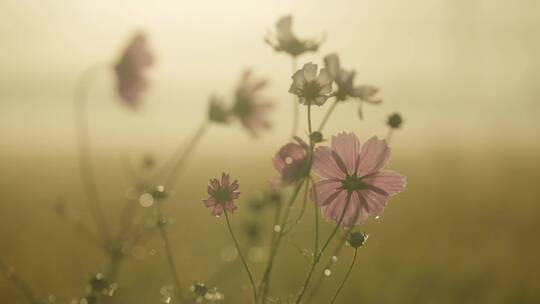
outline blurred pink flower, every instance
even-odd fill
[[[319,75],[317,75],[318,69],[317,65],[310,62],[306,64],[292,76],[293,81],[288,92],[297,95],[300,103],[305,105],[312,104],[320,106],[324,104],[329,97],[329,95],[332,91],[332,83],[333,81],[326,69],[321,69]]]
[[[206,207],[212,208],[212,215],[219,216],[223,213],[224,209],[233,214],[237,208],[234,201],[239,198],[240,192],[236,191],[239,187],[239,182],[236,180],[230,183],[230,178],[228,174],[222,173],[221,182],[217,179],[211,179],[207,190],[209,197],[203,201]]]
[[[292,31],[292,15],[287,15],[280,18],[276,23],[276,32],[274,36],[268,35],[265,39],[266,43],[273,47],[275,51],[287,53],[292,56],[295,57],[309,51],[317,51],[324,39],[317,40],[309,39],[301,40]]]
[[[350,97],[357,98],[368,103],[377,104],[383,101],[375,95],[379,92],[378,88],[371,85],[354,85],[354,79],[357,73],[353,70],[346,70],[341,67],[337,54],[333,53],[324,57],[325,67],[330,76],[336,84],[337,88],[336,93],[336,97],[338,101],[343,101]]]
[[[115,70],[117,78],[117,87],[118,93],[122,100],[128,105],[134,108],[138,106],[141,94],[146,90],[148,84],[143,74],[144,69],[152,65],[154,60],[152,55],[147,48],[146,37],[141,33],[137,33],[132,39],[115,66]]]
[[[362,224],[371,215],[379,215],[391,197],[403,191],[406,185],[406,178],[396,172],[383,170],[390,158],[390,150],[385,141],[372,137],[361,147],[359,140],[355,134],[342,132],[332,137],[330,147],[325,146],[317,148],[314,154],[313,171],[322,178],[312,187],[311,198],[318,203],[322,210],[323,216],[328,220],[339,221],[347,204],[347,197],[350,193],[350,201],[344,215],[341,225],[347,228]]]
[[[302,177],[305,176],[309,168],[307,163],[309,147],[300,137],[294,137],[296,143],[289,143],[280,148],[280,149],[273,158],[273,163],[276,170],[280,173],[280,177],[279,181],[284,185],[289,185],[297,181]]]
[[[259,94],[262,89],[267,86],[268,82],[264,79],[255,79],[252,75],[252,71],[248,70],[243,73],[239,84],[235,92],[235,101],[232,110],[232,114],[238,118],[246,129],[251,132],[253,136],[257,136],[261,130],[269,129],[272,126],[266,117],[272,107],[272,103],[267,99],[263,97]]]

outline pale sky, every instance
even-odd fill
[[[294,30],[301,37],[319,37],[324,33],[328,37],[318,53],[301,56],[299,64],[311,61],[322,64],[323,55],[337,51],[344,67],[357,69],[358,82],[379,86],[384,105],[365,107],[366,121],[358,122],[355,104],[343,104],[329,124],[328,133],[344,130],[357,132],[361,138],[385,134],[384,120],[387,114],[398,111],[405,116],[405,127],[396,139],[396,145],[430,145],[452,141],[464,145],[469,142],[510,141],[525,144],[538,141],[540,130],[536,118],[540,113],[540,62],[537,57],[540,52],[540,1],[451,0],[313,1],[253,1],[241,0],[219,1],[92,1],[46,0],[41,1],[3,0],[0,4],[0,134],[5,148],[14,150],[40,148],[49,150],[73,144],[72,91],[80,73],[91,65],[113,62],[133,32],[140,29],[146,32],[158,62],[148,75],[152,85],[146,96],[143,110],[136,114],[120,105],[113,91],[112,74],[104,72],[92,87],[92,122],[97,142],[113,147],[118,143],[129,146],[160,146],[167,150],[197,126],[204,117],[209,95],[216,92],[228,97],[243,69],[249,67],[272,82],[266,94],[275,99],[274,130],[257,142],[259,147],[273,147],[286,141],[290,126],[292,96],[286,92],[290,84],[291,64],[289,57],[276,53],[263,42],[263,38],[282,14],[294,14]],[[238,126],[229,129],[214,128],[205,147],[227,144],[245,148],[252,141]],[[326,109],[315,109],[316,120]]]

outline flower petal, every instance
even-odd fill
[[[323,96],[325,95],[316,97],[313,103],[314,104],[320,106],[324,104],[328,98],[328,96]]]
[[[340,189],[342,183],[338,180],[332,180],[326,179],[328,180],[321,180],[314,184],[311,190],[310,194],[310,198],[320,206],[328,205],[334,201],[340,192],[345,191],[342,189]]]
[[[396,172],[392,171],[382,171],[366,177],[361,180],[367,184],[368,184],[384,191],[391,196],[395,195],[401,192],[405,189],[406,185],[406,177]]]
[[[317,72],[318,68],[317,64],[314,64],[310,62],[304,65],[302,70],[303,70],[304,77],[307,82],[314,81],[317,77]]]
[[[325,68],[328,72],[330,76],[332,79],[336,79],[338,77],[340,69],[340,64],[339,59],[336,53],[331,54],[324,57]]]
[[[223,212],[223,206],[220,204],[216,204],[218,205],[215,205],[212,211],[212,215],[216,216],[220,216]]]
[[[343,132],[331,137],[331,141],[332,147],[339,156],[344,163],[346,167],[348,174],[351,175],[356,171],[357,166],[357,162],[360,149],[360,143],[358,137],[353,133],[347,133]]]
[[[389,196],[378,193],[371,190],[363,190],[358,192],[361,197],[362,203],[367,212],[368,213],[374,216],[378,215],[382,213],[389,200]]]
[[[315,173],[324,178],[335,179],[345,179],[346,173],[342,171],[336,162],[331,149],[325,146],[321,146],[316,149],[314,153],[313,169]]]
[[[295,72],[292,77],[293,81],[291,87],[292,88],[288,91],[292,93],[291,90],[303,89],[306,80],[304,76],[304,72],[302,69]]]
[[[333,81],[332,77],[330,75],[327,70],[323,68],[321,70],[317,79],[317,83],[318,82],[320,86],[325,86],[331,84]]]
[[[384,168],[387,164],[389,160],[390,156],[390,149],[387,144],[385,140],[379,140],[375,135],[363,145],[361,150],[360,155],[358,167],[356,171],[358,176],[362,177],[367,175],[378,171]]]

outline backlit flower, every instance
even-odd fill
[[[296,143],[289,143],[280,148],[280,149],[273,158],[273,163],[275,168],[280,174],[280,182],[285,185],[291,184],[297,181],[302,177],[306,176],[308,165],[308,155],[309,147],[303,140],[298,137],[294,137]]]
[[[266,87],[268,82],[264,79],[255,79],[252,75],[251,71],[247,70],[243,74],[240,82],[235,92],[235,100],[231,114],[239,118],[244,127],[252,133],[252,135],[257,136],[261,130],[269,129],[271,125],[267,118],[267,115],[272,107],[272,103],[267,99],[260,95],[260,91],[265,87]]]
[[[235,200],[239,198],[240,192],[236,191],[239,187],[239,184],[237,180],[230,182],[230,178],[228,174],[223,173],[220,181],[217,179],[211,179],[207,191],[209,197],[203,201],[206,207],[212,208],[212,215],[216,216],[220,216],[224,211],[225,208],[228,212],[233,213],[236,209]]]
[[[324,146],[317,148],[314,154],[313,171],[322,178],[312,188],[311,197],[321,207],[323,216],[328,220],[332,220],[339,223],[342,217],[341,225],[348,228],[362,224],[371,215],[380,215],[391,197],[403,191],[406,185],[406,178],[396,172],[383,170],[390,159],[390,150],[385,141],[372,137],[361,147],[359,140],[353,133],[346,133],[342,132],[331,138],[331,147]],[[350,194],[349,202],[346,201]]]
[[[292,76],[293,82],[289,90],[290,93],[297,95],[300,103],[305,105],[312,104],[320,106],[325,103],[332,91],[332,79],[325,69],[322,69],[317,77],[318,65],[311,63],[307,63]]]
[[[350,97],[354,98],[358,98],[364,101],[375,104],[382,102],[382,99],[375,97],[379,90],[375,87],[370,85],[354,85],[354,79],[357,73],[353,70],[346,70],[341,67],[338,55],[334,53],[329,55],[324,58],[325,68],[328,72],[330,76],[336,84],[337,88],[335,94],[338,101],[343,101]]]
[[[137,107],[140,100],[140,97],[147,87],[148,83],[144,77],[143,72],[145,69],[153,64],[153,57],[147,48],[146,39],[142,33],[137,33],[130,42],[115,66],[115,70],[117,78],[117,91],[122,100],[128,105],[134,108]]]
[[[276,32],[275,36],[269,35],[264,40],[278,52],[284,52],[289,54],[294,57],[295,57],[309,51],[317,51],[320,45],[323,41],[323,39],[318,40],[308,39],[303,40],[298,38],[292,31],[292,15],[288,15],[280,18],[276,24]]]

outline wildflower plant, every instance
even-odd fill
[[[306,208],[313,208],[314,212],[309,236],[313,242],[309,265],[291,303],[311,303],[320,289],[325,275],[347,244],[355,251],[350,266],[330,302],[336,301],[348,278],[353,274],[357,251],[366,246],[367,234],[356,230],[371,217],[379,216],[392,198],[406,189],[406,178],[399,173],[386,169],[390,160],[389,134],[386,141],[364,131],[358,135],[351,132],[340,132],[326,139],[323,130],[337,104],[352,99],[374,104],[383,102],[376,96],[378,89],[370,85],[358,85],[354,83],[356,72],[342,67],[336,53],[324,57],[324,68],[320,69],[316,63],[307,62],[298,71],[295,65],[297,57],[304,53],[317,51],[323,40],[299,39],[292,31],[292,16],[286,16],[279,19],[276,25],[276,35],[265,39],[276,51],[288,53],[293,59],[292,75],[282,75],[291,79],[289,91],[295,98],[295,111],[303,112],[307,119],[307,137],[297,136],[293,126],[293,136],[279,147],[271,160],[278,175],[262,189],[260,198],[245,204],[241,203],[240,181],[232,180],[229,174],[222,173],[220,177],[211,179],[204,195],[204,185],[200,186],[202,206],[210,209],[210,214],[225,224],[251,286],[250,302],[256,304],[269,303],[270,299],[284,296],[271,290],[272,277],[276,267],[276,258],[291,232],[302,222]],[[223,127],[238,122],[253,136],[260,136],[272,126],[269,117],[274,102],[263,94],[268,84],[268,79],[256,77],[250,69],[242,73],[238,85],[233,88],[230,101],[216,94],[210,95],[208,110],[201,123],[192,136],[182,142],[159,167],[153,158],[145,158],[142,165],[147,176],[138,178],[131,190],[122,216],[120,229],[112,229],[103,208],[103,202],[93,167],[89,122],[87,117],[88,87],[96,74],[91,70],[82,79],[75,96],[75,105],[78,136],[79,167],[89,209],[94,220],[96,235],[89,229],[76,229],[104,251],[107,261],[106,266],[89,280],[89,292],[77,299],[79,303],[100,303],[104,299],[115,300],[114,292],[122,282],[116,282],[121,263],[144,236],[161,238],[172,285],[160,290],[164,303],[197,303],[222,301],[225,295],[218,290],[220,282],[214,283],[212,276],[205,281],[196,280],[182,270],[183,263],[173,251],[173,242],[168,235],[172,220],[163,212],[162,205],[183,199],[178,193],[184,193],[190,189],[178,191],[180,174],[185,170],[188,159],[210,127]],[[140,103],[148,83],[143,72],[155,62],[144,34],[136,34],[116,63],[106,67],[115,73],[118,94],[124,103],[135,109]],[[242,210],[248,210],[254,218],[244,228],[249,240],[264,240],[258,236],[265,231],[262,213],[272,209],[274,215],[268,231],[272,232],[271,239],[265,247],[267,257],[261,267],[254,267],[246,257],[246,251],[234,232],[232,222]],[[15,284],[24,291],[30,303],[42,303],[32,290],[15,274],[11,274]],[[400,128],[403,120],[399,114],[392,114],[386,121],[391,131]],[[318,128],[314,127],[312,114],[314,110],[327,111]],[[331,227],[331,233],[324,239],[320,232],[322,224]],[[4,274],[8,273],[8,267],[0,260],[0,269]],[[336,248],[329,259],[327,252],[331,244]],[[301,203],[300,212],[295,212],[299,199]],[[197,282],[189,288],[184,282]],[[298,122],[297,115],[293,115],[294,125]],[[359,138],[369,138],[362,145]],[[329,107],[327,101],[332,98],[334,102]],[[59,213],[65,214],[65,207],[61,207]],[[152,223],[149,228],[143,223]]]

